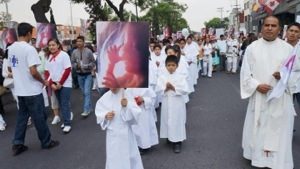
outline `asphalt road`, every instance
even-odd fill
[[[250,166],[250,162],[242,158],[241,140],[242,136],[242,131],[246,109],[247,100],[241,100],[239,94],[239,80],[238,75],[230,75],[222,73],[215,73],[212,78],[200,78],[196,88],[196,92],[191,95],[187,108],[187,140],[183,143],[182,154],[174,154],[171,149],[165,142],[165,140],[160,140],[160,144],[156,146],[147,154],[142,157],[145,169],[255,169]],[[85,119],[80,117],[82,100],[79,89],[73,91],[72,96],[72,110],[75,115],[73,122],[73,129],[70,134],[64,135],[61,131],[59,125],[55,126],[49,124],[53,138],[60,141],[60,146],[51,150],[41,150],[39,141],[35,130],[32,126],[28,128],[26,138],[26,145],[30,147],[28,151],[16,157],[12,157],[11,146],[11,141],[13,137],[16,113],[16,106],[9,94],[3,98],[6,112],[5,117],[8,124],[8,129],[4,132],[0,132],[0,169],[105,169],[105,134],[96,123],[94,114]],[[296,131],[294,136],[293,147],[295,169],[300,169],[300,120],[296,117],[295,124]],[[99,96],[95,91],[93,94],[93,102],[95,103]],[[49,123],[53,117],[49,116]]]

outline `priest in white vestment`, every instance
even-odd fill
[[[243,154],[244,158],[251,160],[252,165],[256,167],[266,167],[274,169],[293,169],[292,142],[292,136],[295,111],[293,105],[292,95],[294,91],[292,89],[295,84],[292,84],[293,79],[290,79],[288,86],[283,95],[279,98],[267,102],[267,97],[275,86],[280,78],[279,69],[291,53],[292,47],[284,41],[278,38],[277,37],[280,31],[279,20],[273,16],[268,16],[264,21],[262,31],[263,38],[260,39],[252,43],[246,50],[241,70],[240,78],[241,96],[244,99],[249,98],[249,102],[243,131],[243,141],[242,139]]]
[[[97,124],[100,124],[103,130],[106,130],[106,169],[143,169],[143,166],[140,154],[138,148],[135,136],[132,130],[132,125],[136,125],[141,112],[141,110],[136,104],[134,100],[130,99],[125,99],[127,96],[125,89],[112,89],[106,93],[98,100],[96,105],[95,112],[97,119]]]

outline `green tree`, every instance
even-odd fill
[[[187,21],[183,18],[182,14],[186,11],[187,7],[185,4],[180,4],[176,2],[173,1],[175,0],[162,0],[153,6],[149,9],[145,16],[142,17],[142,20],[147,21],[150,23],[152,32],[154,35],[158,35],[162,33],[164,27],[167,26],[171,27],[172,31],[176,31],[181,30],[188,27]]]
[[[228,17],[226,20],[226,18],[223,20],[222,20],[219,18],[216,17],[212,19],[207,22],[204,23],[204,25],[208,28],[226,28],[228,23],[228,21],[227,23]]]

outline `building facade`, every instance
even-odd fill
[[[283,0],[279,5],[273,12],[273,15],[277,16],[280,19],[281,25],[283,28],[284,26],[297,21],[297,19],[299,23],[300,13],[300,0]],[[257,33],[260,32],[262,26],[263,20],[268,15],[265,11],[261,11],[259,12],[252,12],[252,31]],[[251,26],[250,29],[251,31]]]

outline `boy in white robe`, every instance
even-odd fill
[[[185,77],[188,84],[191,78],[189,75],[188,68],[189,66],[184,56],[181,55],[181,51],[179,46],[177,45],[173,45],[175,46],[168,46],[166,49],[166,53],[168,56],[171,55],[175,55],[179,59],[178,64],[178,66],[176,70],[177,73]],[[195,91],[193,85],[187,85],[189,86],[189,93],[184,96],[185,100],[185,103],[187,103],[189,102],[189,98],[188,94],[189,94]],[[166,67],[165,66],[163,73],[169,74],[169,73]]]
[[[199,53],[199,47],[193,40],[193,39],[192,35],[191,35],[187,37],[187,41],[186,45],[184,49],[186,58],[189,65],[189,74],[191,77],[194,86],[195,85],[197,84],[198,75],[197,64],[197,57]]]
[[[151,59],[156,65],[158,69],[162,69],[164,67],[164,63],[166,58],[166,56],[161,53],[162,46],[161,48],[160,44],[155,44],[154,47],[154,54],[151,55]]]
[[[142,112],[137,122],[137,124],[132,126],[133,131],[135,135],[137,142],[137,144],[140,149],[141,154],[147,153],[149,149],[153,146],[158,144],[158,135],[155,120],[153,114],[154,111],[155,112],[154,104],[155,104],[156,95],[154,91],[152,89],[148,88],[127,88],[126,91],[128,98],[133,99],[136,101],[137,105],[141,108]]]
[[[166,60],[166,67],[168,71],[168,74],[161,74],[158,79],[157,87],[155,91],[163,96],[162,102],[161,115],[160,138],[167,138],[168,141],[173,143],[173,149],[174,153],[181,153],[181,144],[186,138],[186,131],[185,127],[186,117],[186,107],[185,100],[184,96],[188,94],[189,90],[187,81],[185,76],[180,75],[177,71],[178,63],[178,58],[173,55],[169,55]]]
[[[126,95],[126,91],[123,89],[111,89],[106,93],[98,100],[96,105],[95,112],[97,119],[97,124],[100,124],[103,130],[107,130],[106,137],[106,169],[143,169],[143,165],[134,134],[132,131],[132,125],[137,124],[138,118],[141,112],[141,110],[136,104],[134,100],[127,100]]]

